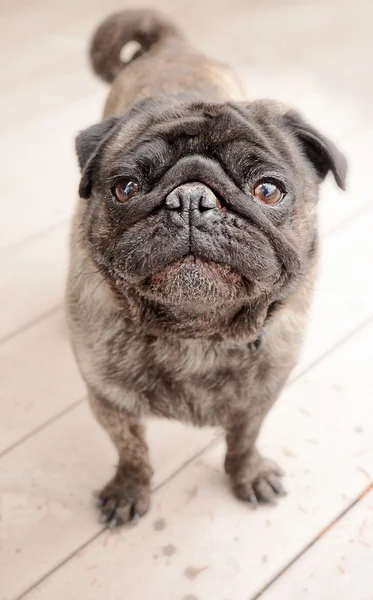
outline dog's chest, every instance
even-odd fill
[[[196,341],[188,341],[169,343],[159,340],[128,352],[125,366],[127,383],[138,395],[142,411],[169,418],[173,418],[199,425],[213,424],[221,424],[233,410],[239,410],[240,405],[248,402],[248,390],[254,383],[257,370],[258,359],[247,345],[210,344]]]

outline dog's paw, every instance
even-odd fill
[[[234,493],[239,499],[247,501],[256,509],[259,503],[275,504],[279,497],[286,495],[281,479],[284,474],[281,468],[273,461],[261,457],[252,463],[245,466],[232,476],[232,481]]]
[[[142,484],[129,480],[119,483],[115,478],[105,486],[100,492],[96,493],[97,505],[100,510],[100,523],[104,523],[111,528],[131,522],[136,520],[148,511],[150,503],[150,485]]]

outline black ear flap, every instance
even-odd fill
[[[82,176],[79,187],[79,196],[86,199],[91,195],[92,172],[95,164],[95,159],[106,142],[112,134],[121,117],[110,117],[104,121],[94,125],[80,132],[76,138],[75,143],[76,150],[79,166],[82,172]]]
[[[288,111],[284,116],[286,123],[292,130],[301,144],[307,157],[313,165],[321,180],[325,178],[330,169],[338,186],[345,191],[346,187],[347,161],[343,155],[331,141],[325,137],[312,127],[295,111]]]

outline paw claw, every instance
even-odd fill
[[[135,513],[131,521],[131,523],[134,527],[135,526],[139,523],[140,519],[140,515],[137,513]]]
[[[118,519],[115,517],[108,521],[108,525],[107,525],[109,529],[111,529],[115,528],[118,524]]]
[[[100,524],[104,524],[107,523],[108,519],[108,516],[104,513],[102,513],[99,517],[98,521]]]
[[[280,497],[283,497],[287,495],[287,493],[284,487],[280,478],[277,474],[268,474],[267,479],[268,482],[275,494]]]
[[[255,492],[250,485],[251,488],[248,492],[247,499],[251,505],[251,507],[255,510],[257,509],[259,504],[257,496]]]

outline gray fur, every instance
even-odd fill
[[[114,525],[146,512],[149,504],[150,468],[142,424],[150,414],[199,426],[210,425],[223,427],[227,433],[226,468],[237,496],[253,503],[273,500],[282,493],[279,467],[259,455],[255,445],[263,419],[279,395],[299,355],[317,264],[317,220],[318,184],[331,170],[339,186],[344,187],[346,163],[334,145],[304,122],[298,114],[272,102],[243,103],[234,75],[227,77],[227,69],[193,52],[171,26],[164,27],[165,37],[148,32],[158,24],[140,11],[109,18],[91,44],[97,73],[114,82],[105,113],[110,119],[81,133],[77,139],[77,153],[82,172],[79,199],[72,227],[70,267],[67,290],[67,314],[72,343],[95,413],[119,450],[119,465],[116,475],[100,494],[103,519]],[[145,51],[121,71],[112,46],[100,49],[108,35],[125,26],[116,39],[126,41],[132,26],[147,33]],[[253,195],[254,183],[269,176],[281,181],[287,193],[277,206],[262,206]],[[112,195],[117,179],[124,176],[138,180],[141,193],[124,204]],[[150,73],[158,72],[161,97],[157,96],[157,83]],[[149,72],[149,86],[145,95],[142,81]],[[204,80],[206,99],[201,99]]]

